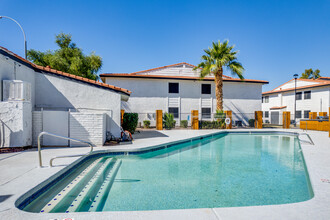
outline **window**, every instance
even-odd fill
[[[264,97],[262,97],[262,103],[264,103]]]
[[[302,114],[301,116],[302,111],[296,111],[296,116],[297,120],[299,118],[301,118]]]
[[[265,96],[264,99],[264,103],[269,103],[269,96]]]
[[[202,94],[211,94],[211,84],[202,84],[201,91]]]
[[[179,93],[179,83],[169,83],[169,91],[168,89],[169,93]]]
[[[302,92],[297,92],[296,95],[296,100],[302,100]]]
[[[305,91],[304,94],[304,99],[311,99],[311,91]]]
[[[174,118],[179,118],[179,108],[175,107],[170,107],[168,110],[169,113],[172,114],[173,114]]]
[[[268,118],[269,116],[269,111],[265,111],[264,114],[265,114],[265,118]]]
[[[202,118],[211,118],[211,108],[202,108]]]
[[[304,118],[307,118],[308,120],[309,116],[310,110],[305,110],[304,113]]]

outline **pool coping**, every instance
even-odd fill
[[[227,216],[223,215],[224,211],[230,213],[232,209],[243,209],[247,208],[249,209],[253,208],[261,210],[266,207],[272,209],[277,209],[282,206],[291,207],[297,205],[297,204],[308,203],[312,200],[315,200],[315,196],[311,199],[303,202],[278,205],[255,206],[241,207],[215,208],[201,209],[167,210],[143,211],[136,211],[114,212],[108,211],[100,213],[101,212],[91,213],[70,213],[71,216],[79,216],[79,218],[85,216],[97,216],[112,215],[124,217],[125,216],[127,217],[133,214],[134,216],[139,215],[146,215],[150,217],[156,215],[166,215],[166,213],[170,215],[183,212],[195,213],[199,210],[203,213],[208,213],[208,215],[212,215],[215,219],[219,219],[219,216]],[[154,146],[140,147],[128,149],[111,149],[95,151],[93,154],[108,152],[136,152],[155,149],[165,145],[173,145],[177,143],[184,142],[191,140],[198,139],[201,137],[206,137],[216,135],[223,133],[274,133],[290,135],[297,135],[302,132],[298,130],[291,131],[276,129],[277,130],[270,129],[272,130],[254,130],[246,131],[248,130],[226,131],[213,131],[208,135],[202,134],[196,136],[192,138],[186,138],[174,141],[166,142]],[[302,152],[304,156],[305,164],[309,174],[310,182],[313,188],[314,193],[315,195],[315,187],[319,187],[315,184],[315,178],[311,177],[310,162],[308,159],[306,159],[304,147],[302,147],[306,145],[301,143]],[[69,216],[64,213],[42,213],[44,214],[26,212],[19,209],[15,207],[16,211],[25,213],[31,215],[35,217],[45,217],[49,215],[49,218],[56,216]],[[65,172],[73,166],[78,163],[86,157],[81,157],[68,166],[64,168],[55,174],[51,176],[59,175]],[[42,182],[51,181],[51,178],[49,178]],[[17,201],[26,194],[21,196],[15,201]],[[327,211],[326,213],[330,215]]]

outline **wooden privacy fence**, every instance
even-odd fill
[[[327,112],[319,112],[319,116],[327,116]]]
[[[309,112],[309,119],[316,119],[317,117],[317,112]]]
[[[283,114],[283,128],[285,129],[289,129],[290,127],[290,111],[284,111]]]
[[[329,138],[330,136],[330,116],[328,121],[322,120],[316,120],[317,116],[317,112],[310,112],[309,115],[309,120],[301,120],[300,123],[300,129],[307,130],[313,130],[324,131],[328,131],[329,133]],[[319,116],[327,116],[327,112],[319,112]],[[329,107],[329,111],[330,113],[330,109]]]
[[[262,129],[262,111],[255,111],[255,128],[260,129]]]

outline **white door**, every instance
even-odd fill
[[[69,133],[68,132],[68,115],[69,115],[67,111],[43,111],[43,131],[59,135],[66,137],[68,137]],[[68,140],[61,139],[45,135],[43,137],[43,145],[48,146],[68,146]]]

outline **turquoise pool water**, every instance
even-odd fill
[[[122,211],[205,208],[282,204],[304,201],[314,197],[309,181],[298,139],[294,136],[261,134],[221,134],[216,136],[174,145],[165,149],[141,154],[129,155],[105,156],[88,160],[71,174],[63,179],[63,183],[56,184],[24,208],[25,211],[41,212]],[[64,197],[57,196],[62,193]],[[63,189],[71,191],[67,193]],[[75,186],[70,188],[70,184]]]

